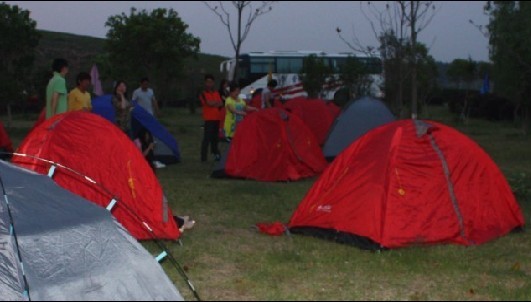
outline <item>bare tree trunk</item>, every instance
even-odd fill
[[[241,30],[242,14],[244,6],[241,7],[238,7],[238,20],[237,41],[235,55],[235,61],[236,59],[235,66],[233,82],[238,83],[239,77],[239,62],[241,43],[242,43],[241,38]]]
[[[416,44],[417,40],[416,23],[416,11],[418,7],[419,3],[418,1],[410,1],[411,19],[411,58],[412,56],[411,65],[411,98],[412,106],[411,119],[417,119],[417,67]]]

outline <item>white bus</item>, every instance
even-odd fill
[[[345,63],[349,57],[353,57],[359,60],[366,66],[369,71],[371,77],[372,83],[370,90],[370,95],[379,98],[383,97],[382,85],[383,83],[382,63],[380,59],[376,57],[362,56],[351,53],[328,53],[317,51],[271,51],[267,52],[252,52],[240,55],[239,72],[239,82],[241,87],[241,91],[249,100],[251,94],[257,89],[266,87],[269,75],[279,83],[274,92],[280,93],[285,100],[301,96],[308,96],[303,88],[299,73],[303,65],[303,59],[312,54],[323,59],[323,62],[334,70],[336,78],[339,74],[341,65]],[[234,78],[235,68],[235,58],[224,61],[220,64],[220,71],[230,82]],[[321,95],[322,99],[332,100],[336,91],[342,87],[339,83],[330,87],[324,86]]]

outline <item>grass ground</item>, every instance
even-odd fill
[[[211,160],[206,163],[199,162],[199,149],[202,136],[200,115],[191,115],[183,109],[170,109],[164,112],[162,122],[179,140],[182,156],[182,163],[158,170],[158,176],[176,214],[190,214],[197,222],[195,228],[185,232],[182,238],[183,246],[168,242],[173,253],[184,267],[197,289],[202,299],[209,300],[531,300],[531,232],[512,234],[478,247],[466,247],[449,245],[439,246],[414,247],[377,253],[366,252],[353,247],[308,237],[297,236],[270,237],[259,234],[251,228],[257,222],[287,221],[316,178],[290,183],[262,183],[251,181],[210,179],[210,174],[214,164]],[[523,137],[512,124],[473,120],[466,124],[456,123],[451,115],[446,114],[444,108],[431,108],[429,118],[454,126],[478,142],[492,157],[518,192],[519,202],[523,209],[527,224],[531,223],[531,137]],[[33,123],[16,120],[9,132],[16,147]],[[180,276],[168,263],[163,263],[164,268],[186,299],[194,298]],[[145,246],[155,254],[157,249],[154,243],[146,242]]]

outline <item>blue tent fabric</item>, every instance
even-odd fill
[[[101,116],[108,120],[114,124],[116,122],[115,117],[115,110],[112,104],[112,95],[104,95],[99,97],[98,97],[91,100],[92,108],[92,112]]]
[[[176,162],[180,162],[180,155],[178,143],[168,131],[150,114],[143,108],[135,103],[134,104],[134,108],[132,112],[132,127],[135,134],[138,131],[140,126],[144,127],[156,138],[167,146],[172,152]],[[98,97],[92,100],[92,112],[97,114],[105,118],[115,124],[115,110],[112,104],[112,95],[103,95],[105,96]]]

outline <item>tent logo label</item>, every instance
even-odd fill
[[[330,205],[320,205],[317,207],[317,211],[329,213],[333,212],[332,211],[332,206]]]
[[[6,247],[8,243],[7,241],[0,241],[0,251],[6,251],[7,249]]]

